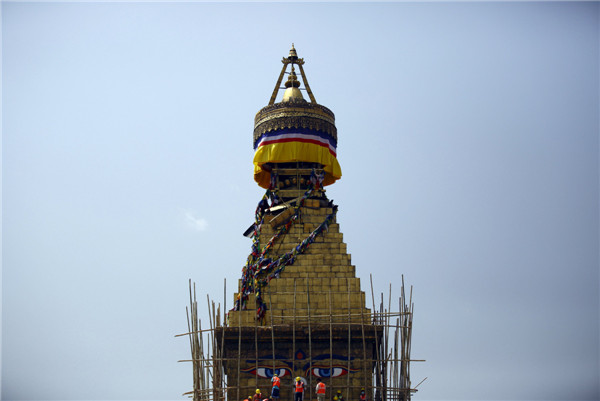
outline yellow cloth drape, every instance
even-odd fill
[[[270,184],[270,172],[262,169],[263,164],[268,163],[276,163],[297,162],[295,161],[318,163],[324,166],[325,177],[323,185],[329,185],[340,179],[342,175],[340,166],[336,157],[330,152],[329,148],[312,143],[293,141],[288,142],[277,143],[261,146],[256,150],[253,161],[254,167],[254,178],[258,185],[266,189]]]

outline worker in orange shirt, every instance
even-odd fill
[[[300,377],[296,377],[294,388],[294,401],[303,401],[304,385],[304,384]]]
[[[274,373],[271,382],[272,380],[272,386],[271,397],[274,401],[278,401],[280,397],[280,379],[278,376],[278,374]]]
[[[326,389],[326,385],[322,382],[320,378],[318,378],[317,381],[316,390],[317,400],[320,401],[324,401],[325,397]]]

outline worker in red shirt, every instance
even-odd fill
[[[317,381],[316,390],[317,400],[320,401],[324,401],[325,397],[326,389],[326,385],[322,382],[320,378],[318,378]]]
[[[260,391],[260,389],[256,389],[255,395],[253,397],[253,401],[262,401],[262,395]]]

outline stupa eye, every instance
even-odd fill
[[[318,367],[312,366],[310,373],[314,376],[322,378],[337,377],[342,376],[348,374],[348,369],[343,367],[338,366],[332,367]]]
[[[247,370],[243,370],[244,372],[255,375],[259,377],[266,378],[272,378],[275,372],[280,378],[285,376],[292,375],[290,369],[285,367],[276,367],[273,371],[273,367],[266,367],[258,366],[260,367],[252,368]]]

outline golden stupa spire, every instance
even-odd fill
[[[289,74],[294,74],[294,78],[296,76],[294,70],[294,65],[298,65],[303,82],[308,95],[310,99],[311,103],[317,103],[308,83],[306,76],[303,69],[304,60],[298,57],[296,50],[292,42],[292,46],[290,50],[287,58],[285,57],[282,59],[283,67],[269,102],[269,106],[270,105],[274,104],[283,79],[285,73],[288,65],[291,64],[292,66],[292,72]]]
[[[294,68],[294,66],[292,63],[292,68],[287,80],[285,84],[286,89],[282,98],[282,102],[296,101],[304,101],[300,88],[300,83],[297,79]]]
[[[337,132],[334,113],[326,107],[318,104],[308,84],[303,68],[304,60],[298,57],[293,44],[288,56],[282,59],[283,67],[268,105],[256,113],[253,138],[254,156],[254,180],[263,188],[277,187],[282,190],[289,190],[289,198],[305,191],[301,184],[307,182],[313,169],[324,176],[322,186],[330,185],[341,177],[341,169],[337,160]],[[275,101],[287,68],[291,63],[291,70],[287,79],[282,100],[276,103]],[[292,191],[283,176],[293,169],[297,185]],[[297,66],[305,88],[311,102],[304,99],[300,88],[301,84],[296,73]],[[295,182],[292,176],[291,183]]]

